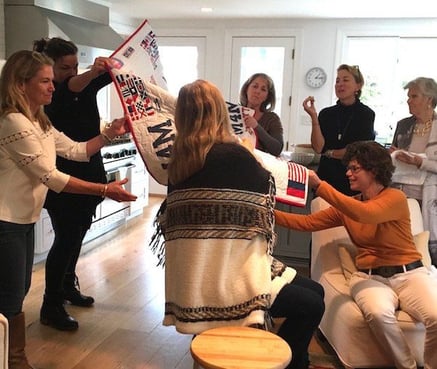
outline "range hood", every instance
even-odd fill
[[[4,0],[5,16],[5,27],[6,57],[21,49],[31,49],[34,40],[46,37],[61,37],[73,41],[79,48],[80,63],[91,63],[96,55],[89,50],[95,49],[102,50],[112,51],[116,49],[124,39],[109,26],[109,8],[101,5],[84,0]]]

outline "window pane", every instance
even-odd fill
[[[275,86],[276,98],[275,112],[281,117],[283,82],[284,59],[285,49],[282,47],[241,47],[241,62],[240,85],[241,87],[247,79],[252,75],[256,73],[264,73],[270,76],[273,80]]]
[[[365,82],[361,100],[376,112],[375,127],[377,134],[376,140],[382,143],[391,143],[397,121],[410,115],[407,103],[407,92],[403,88],[408,81],[421,76],[433,78],[437,81],[437,71],[434,60],[431,55],[437,44],[437,38],[376,37],[347,37],[344,59],[347,64],[360,65],[360,69],[364,76]]]
[[[159,51],[164,75],[167,81],[168,88],[169,92],[175,96],[177,96],[181,87],[186,84],[192,82],[198,78],[198,50],[196,46],[160,46]]]

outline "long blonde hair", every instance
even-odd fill
[[[175,124],[177,132],[172,151],[170,162],[168,168],[169,181],[173,184],[179,183],[201,169],[203,166],[207,155],[212,146],[217,143],[230,142],[237,142],[237,138],[233,135],[228,112],[223,96],[216,86],[209,82],[204,80],[197,80],[192,83],[185,85],[180,89],[176,105],[175,114]]]
[[[21,85],[27,82],[36,75],[41,68],[46,65],[53,66],[53,60],[42,54],[34,51],[22,50],[14,53],[8,58],[2,70],[0,78],[0,116],[4,116],[10,113],[21,113],[32,121],[36,119],[44,131],[47,131],[51,125],[50,121],[44,111],[43,105],[34,116],[30,110],[29,104],[25,96],[20,88]]]

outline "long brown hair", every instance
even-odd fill
[[[27,82],[36,75],[41,68],[46,65],[53,66],[53,61],[45,55],[37,52],[26,50],[22,50],[14,53],[8,58],[2,70],[0,78],[0,116],[4,116],[10,113],[21,113],[27,118],[32,121],[37,120],[43,130],[46,131],[50,128],[51,124],[49,119],[45,113],[42,105],[34,116],[31,111],[27,100],[20,88],[21,85]]]
[[[169,181],[174,184],[181,182],[202,168],[208,153],[212,146],[217,143],[230,142],[236,142],[237,140],[233,134],[225,101],[221,93],[216,86],[211,83],[204,80],[196,80],[195,82],[185,85],[180,89],[176,105],[175,114],[175,124],[177,132],[168,169]]]

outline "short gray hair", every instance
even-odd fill
[[[430,78],[423,77],[419,77],[407,83],[404,87],[404,89],[408,89],[412,87],[414,87],[418,88],[423,95],[432,98],[432,106],[434,109],[437,105],[437,84],[434,79]]]

